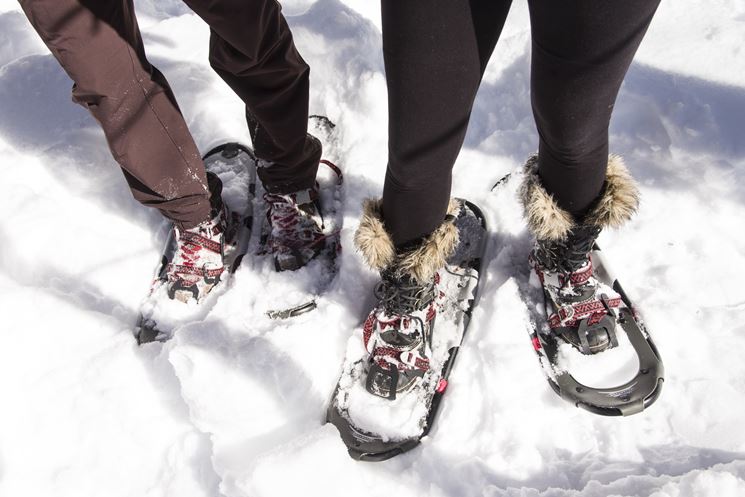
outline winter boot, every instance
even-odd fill
[[[288,194],[276,194],[268,193],[264,194],[264,199],[267,205],[267,220],[270,231],[266,243],[267,250],[273,255],[277,271],[296,270],[302,267],[319,254],[324,247],[326,236],[323,231],[324,226],[318,196],[317,187]]]
[[[397,252],[390,236],[385,229],[381,213],[381,201],[367,200],[364,205],[362,218],[355,236],[355,245],[371,268],[380,272],[381,279],[374,291],[378,302],[366,320],[363,330],[363,341],[369,357],[365,383],[367,391],[375,395],[393,400],[396,395],[411,389],[430,368],[432,334],[437,313],[437,290],[438,274],[458,244],[458,231],[453,222],[460,208],[457,202],[451,202],[445,221],[416,247],[402,252]]]
[[[176,242],[176,249],[171,262],[167,265],[166,270],[169,297],[186,303],[192,298],[198,302],[208,294],[219,281],[224,270],[224,252],[225,240],[229,233],[228,221],[230,217],[221,198],[222,184],[215,174],[208,172],[207,176],[211,195],[211,218],[190,229],[173,228]]]
[[[572,215],[560,207],[542,185],[538,172],[537,156],[530,157],[525,167],[525,175],[520,194],[528,226],[537,240],[529,257],[529,263],[541,282],[546,300],[549,326],[553,332],[584,354],[594,354],[617,345],[615,330],[616,322],[614,309],[620,305],[621,299],[611,288],[600,284],[595,275],[590,255],[600,231],[606,227],[619,227],[632,217],[638,206],[639,191],[620,157],[611,155],[608,162],[607,176],[603,192],[582,220],[575,220]]]

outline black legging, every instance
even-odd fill
[[[389,104],[389,157],[383,199],[385,223],[398,247],[406,246],[428,234],[443,221],[450,193],[452,168],[463,142],[475,96],[485,68],[499,37],[512,0],[382,0],[383,40]],[[532,34],[531,90],[533,111],[539,135],[539,173],[544,185],[561,206],[580,220],[603,189],[608,154],[608,127],[613,106],[623,78],[656,10],[659,0],[529,0]]]

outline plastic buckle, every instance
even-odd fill
[[[592,354],[587,336],[593,331],[599,332],[603,329],[609,338],[609,348],[613,348],[618,346],[618,342],[615,330],[616,323],[614,318],[606,314],[599,322],[592,325],[588,325],[591,315],[581,320],[577,331],[580,344],[580,352],[586,355]]]
[[[574,316],[575,312],[574,307],[570,304],[565,304],[560,306],[558,310],[557,315],[559,316],[560,322],[563,325],[572,320]],[[565,313],[565,317],[561,315]]]
[[[223,268],[221,264],[208,262],[203,265],[202,269],[203,275],[203,279],[206,284],[214,285],[217,284],[221,277]],[[213,276],[208,275],[212,272],[219,270],[221,271]]]
[[[606,311],[614,320],[618,318],[615,312],[612,308],[610,304],[608,296],[604,293],[600,295],[600,300],[604,307]]]
[[[400,362],[412,368],[416,368],[416,361],[420,356],[411,351],[404,351],[400,353],[398,358]]]
[[[393,364],[389,364],[389,370],[384,369],[377,364],[373,362],[370,366],[367,376],[366,383],[366,387],[367,391],[376,395],[392,400],[396,400],[396,389],[398,382],[398,368]]]
[[[271,310],[266,312],[266,315],[271,319],[287,319],[291,317],[295,317],[302,314],[309,312],[313,310],[318,306],[315,300],[312,300],[308,302],[291,308],[280,310]]]
[[[191,293],[195,301],[199,301],[199,291],[196,283],[184,285],[185,280],[179,278],[171,284],[168,288],[168,295],[171,300],[176,300],[176,291],[187,291]]]

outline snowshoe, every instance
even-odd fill
[[[333,161],[323,158],[320,163],[315,186],[311,189],[284,195],[262,192],[264,214],[258,218],[263,221],[261,225],[257,253],[271,255],[276,272],[301,270],[304,278],[311,277],[313,284],[308,286],[308,296],[298,298],[293,301],[291,296],[283,296],[279,305],[266,311],[268,318],[280,320],[298,316],[314,310],[318,305],[317,300],[335,277],[337,269],[336,258],[341,249],[339,241],[342,224],[342,218],[340,210],[343,176],[341,169]],[[338,137],[335,132],[336,125],[325,116],[313,115],[309,117],[309,131],[321,141],[325,156],[337,162],[339,156]]]
[[[226,285],[230,275],[235,272],[247,250],[253,222],[253,198],[256,188],[256,160],[251,149],[238,143],[224,143],[208,151],[203,158],[208,177],[217,178],[222,190],[218,194],[224,206],[214,220],[182,233],[175,228],[171,230],[148,297],[143,302],[135,333],[139,344],[167,340],[179,325],[204,317]]]
[[[381,283],[375,288],[379,303],[367,318],[363,327],[350,338],[342,372],[327,411],[327,421],[336,425],[353,459],[368,461],[382,461],[412,449],[429,433],[436,420],[439,407],[448,386],[448,379],[477,301],[481,266],[487,237],[484,217],[475,204],[457,199],[451,203],[448,219],[416,249],[397,255],[382,223],[379,203],[368,203],[355,240],[368,265],[381,272]]]
[[[632,216],[638,206],[638,190],[619,156],[610,156],[607,177],[603,192],[585,217],[578,221],[558,206],[542,185],[537,170],[537,157],[532,157],[522,171],[499,181],[493,189],[500,191],[515,188],[514,183],[520,181],[519,194],[530,231],[537,240],[528,259],[532,270],[528,284],[521,285],[521,292],[529,314],[528,330],[534,348],[551,387],[564,399],[592,412],[604,415],[630,415],[641,411],[658,399],[664,380],[664,368],[659,354],[639,314],[617,280],[611,275],[595,241],[602,228],[620,226]]]

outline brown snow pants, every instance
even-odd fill
[[[136,18],[132,0],[18,0],[38,33],[73,81],[73,100],[87,108],[102,127],[112,153],[122,169],[135,198],[143,204],[156,208],[182,228],[190,228],[210,217],[209,195],[203,162],[168,83],[162,73],[148,62]],[[279,193],[292,192],[313,186],[321,151],[317,141],[307,137],[309,90],[309,68],[295,48],[291,33],[276,0],[184,0],[211,28],[209,63],[245,103],[247,119],[256,154],[262,160],[259,175],[267,190]]]

